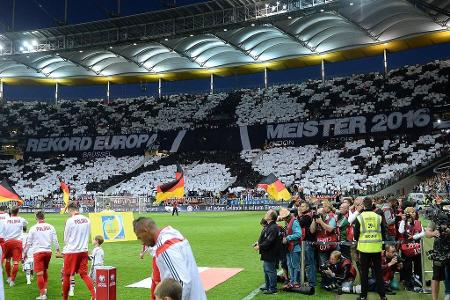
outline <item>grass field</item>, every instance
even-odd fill
[[[262,269],[258,254],[250,247],[258,238],[260,231],[259,222],[264,213],[260,212],[237,212],[235,213],[198,213],[182,214],[178,217],[173,217],[168,214],[150,214],[160,227],[170,225],[179,230],[188,238],[192,246],[198,265],[204,267],[230,267],[243,268],[244,271],[222,284],[207,292],[208,299],[242,299],[263,283]],[[151,258],[147,254],[143,261],[139,257],[141,246],[138,241],[104,244],[105,258],[105,264],[117,267],[117,299],[149,299],[149,290],[125,288],[128,284],[134,283],[151,275]],[[39,295],[35,279],[31,285],[27,286],[24,274],[20,270],[14,287],[5,286],[6,299],[16,299],[27,300],[34,299]],[[62,264],[62,259],[52,258],[49,273],[48,299],[61,299],[61,293],[60,272]],[[297,299],[303,297],[310,299],[355,299],[356,295],[344,295],[337,297],[332,293],[317,291],[315,296],[309,296],[280,292],[276,295],[270,296],[259,294],[253,299]],[[56,227],[59,239],[62,247],[64,221],[68,217],[66,216],[48,214],[47,221]],[[89,299],[89,295],[82,281],[77,275],[75,295],[72,299]],[[389,296],[389,299],[431,299],[430,295],[422,295],[403,291],[394,296]],[[33,215],[21,215],[30,221],[30,226],[35,223]],[[368,299],[378,299],[378,295],[372,294]],[[428,240],[426,245],[430,246],[432,242]],[[430,270],[429,262],[426,270]]]

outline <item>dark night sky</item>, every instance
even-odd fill
[[[27,30],[53,26],[57,25],[54,19],[63,20],[64,16],[64,0],[16,0],[16,30]],[[117,0],[69,0],[69,24],[92,21],[106,18],[105,8],[110,11],[117,11]],[[450,59],[450,43],[448,43],[388,55],[389,68],[397,68],[408,64],[423,63],[442,58]],[[337,76],[376,71],[382,72],[382,56],[377,56],[364,59],[330,64],[326,65],[327,77]],[[54,87],[26,86],[5,86],[5,99],[10,100],[46,100],[53,101],[54,95]],[[310,78],[315,79],[320,78],[320,66],[274,72],[269,72],[269,84],[288,82],[300,82]],[[263,74],[253,74],[252,75],[228,77],[215,79],[216,90],[235,89],[243,87],[261,87],[263,83]],[[104,98],[107,89],[103,86],[67,87],[61,86],[60,91],[60,96],[65,99],[88,98]],[[209,90],[209,80],[191,80],[189,81],[163,82],[163,93],[192,92],[205,91]],[[145,92],[141,85],[134,85],[113,85],[111,89],[111,97],[128,97],[148,95],[154,95],[158,92],[156,84],[148,84]],[[129,1],[121,0],[121,7],[122,15],[129,15],[164,8],[159,0],[137,0]],[[11,22],[11,14],[12,0],[0,0],[0,33],[5,31]],[[199,0],[177,0],[177,6],[206,1]],[[48,14],[39,8],[40,4]]]
[[[16,30],[25,30],[55,26],[57,24],[54,19],[63,21],[64,17],[64,0],[16,0],[16,19],[15,26]],[[117,0],[68,0],[68,20],[69,24],[93,21],[107,18],[107,11],[117,12]],[[145,12],[151,10],[158,10],[164,8],[160,0],[121,0],[121,15],[130,15]],[[0,0],[0,33],[6,30],[5,26],[11,26],[12,6],[13,0]],[[178,6],[201,2],[205,2],[205,0],[176,0]],[[162,2],[167,2],[167,0],[163,0]]]

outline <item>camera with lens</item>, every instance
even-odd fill
[[[313,213],[312,218],[316,220],[320,218],[322,217],[318,214],[317,213]]]
[[[330,265],[328,263],[324,263],[324,264],[319,265],[319,271],[322,272],[323,272],[329,269]]]
[[[392,258],[396,258],[397,262],[398,265],[398,263],[402,263],[406,260],[397,254]]]

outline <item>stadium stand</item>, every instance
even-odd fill
[[[450,60],[441,60],[422,65],[408,66],[390,71],[386,77],[376,73],[354,75],[347,77],[338,77],[324,82],[312,80],[299,84],[273,86],[265,90],[249,90],[211,95],[172,95],[160,99],[143,97],[134,99],[116,99],[108,105],[100,100],[62,101],[57,105],[35,102],[7,102],[0,117],[0,135],[6,137],[37,136],[80,136],[134,133],[180,129],[205,128],[280,122],[284,122],[333,117],[339,117],[369,113],[395,111],[399,109],[415,109],[425,107],[439,107],[450,102],[450,86],[448,82],[450,71]]]
[[[163,158],[153,157],[142,162],[142,156],[99,158],[82,162],[75,158],[44,159],[36,158],[25,161],[5,160],[0,162],[3,171],[1,175],[8,177],[15,183],[15,187],[23,192],[27,199],[50,197],[58,192],[57,176],[63,176],[77,194],[95,193],[102,192],[113,186],[109,193],[118,194],[152,195],[157,184],[169,181],[173,178],[177,162],[182,163],[186,171],[186,191],[201,193],[209,192],[215,195],[229,187],[254,187],[262,176],[274,172],[288,187],[297,184],[305,188],[305,194],[331,194],[338,190],[350,194],[357,194],[373,192],[431,162],[449,152],[448,134],[422,135],[416,139],[404,136],[387,140],[356,140],[352,142],[338,142],[321,145],[310,145],[299,147],[283,147],[264,150],[243,151],[240,155],[226,152],[175,153]]]
[[[79,135],[98,135],[215,127],[221,127],[295,121],[316,118],[338,117],[362,114],[432,107],[439,108],[449,103],[450,87],[448,80],[450,60],[441,60],[422,65],[408,66],[393,70],[385,77],[377,73],[363,74],[335,78],[322,82],[310,80],[305,83],[274,86],[266,90],[243,90],[213,95],[173,95],[160,99],[152,98],[118,99],[107,105],[100,100],[65,101],[56,105],[34,102],[7,102],[0,117],[0,134],[7,137]],[[61,156],[48,158],[28,158],[24,161],[0,160],[1,176],[10,178],[16,188],[22,191],[27,199],[50,197],[58,191],[57,176],[63,175],[77,194],[106,192],[119,193],[152,194],[156,184],[169,180],[177,162],[186,166],[187,191],[219,193],[229,187],[253,188],[262,176],[274,172],[288,187],[296,183],[304,187],[306,193],[331,194],[337,189],[348,193],[361,193],[372,192],[444,155],[449,149],[447,132],[420,136],[397,136],[388,138],[365,139],[298,146],[246,151],[239,153],[223,152],[173,153],[166,157],[150,157],[134,156],[85,159]]]
[[[213,95],[172,95],[159,99],[142,97],[134,99],[118,99],[107,105],[102,101],[98,99],[75,101],[62,101],[57,105],[35,102],[12,101],[5,104],[4,111],[0,116],[0,135],[12,137],[29,136],[67,136],[71,135],[80,136],[116,134],[126,134],[161,130],[186,129],[193,128],[197,122],[204,120],[216,106],[226,99],[227,95],[222,93]]]
[[[317,80],[312,80],[299,84],[293,84],[277,86],[273,86],[266,90],[249,90],[243,95],[240,103],[236,109],[237,125],[251,125],[255,124],[297,121],[333,117],[340,117],[377,112],[385,112],[408,108],[439,107],[450,102],[450,88],[448,84],[448,79],[450,72],[450,60],[432,62],[424,65],[406,66],[389,72],[386,77],[378,73],[360,74],[347,77],[338,77],[324,82]]]

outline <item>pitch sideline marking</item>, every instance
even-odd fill
[[[260,291],[260,288],[265,286],[265,284],[264,284],[260,286],[254,290],[252,292],[242,299],[243,300],[250,300],[254,298]]]

